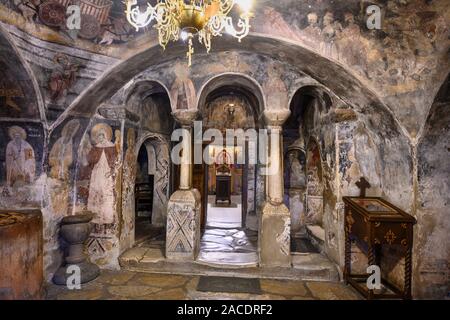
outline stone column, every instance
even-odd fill
[[[168,203],[166,235],[166,258],[171,259],[190,261],[195,259],[199,249],[200,231],[201,196],[198,190],[192,188],[192,172],[193,168],[192,149],[192,126],[197,114],[196,110],[180,110],[172,114],[176,121],[180,123],[183,130],[182,148],[180,170],[180,185],[178,190],[172,194]]]
[[[265,110],[264,117],[269,134],[269,167],[272,167],[266,180],[267,197],[263,209],[260,221],[259,240],[260,266],[273,267],[291,267],[290,242],[290,225],[291,221],[289,209],[283,203],[284,190],[283,175],[282,129],[282,124],[286,121],[290,114],[290,110]]]

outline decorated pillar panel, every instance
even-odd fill
[[[291,220],[289,211],[284,204],[275,206],[267,202],[263,209],[260,225],[259,241],[260,257],[260,265],[267,267],[290,267],[291,265],[290,245],[291,231]]]
[[[166,222],[167,211],[168,193],[170,173],[169,170],[170,160],[168,143],[161,136],[156,143],[155,141],[156,166],[156,170],[154,180],[153,214],[152,223],[159,225],[164,225]]]
[[[256,166],[254,165],[250,165],[248,166],[247,177],[247,200],[248,204],[247,205],[247,214],[250,213],[254,213],[255,211],[255,207],[256,184],[256,176],[255,178],[256,170]]]
[[[121,229],[120,240],[121,252],[126,249],[132,246],[134,242],[134,237],[135,223],[134,219],[135,213],[134,188],[136,179],[137,167],[136,140],[136,128],[130,126],[125,129],[126,134],[125,135],[126,139],[124,142],[124,150],[125,150],[123,163],[122,182],[122,210]]]
[[[175,192],[172,196],[168,204],[168,208],[166,232],[166,257],[169,259],[194,260],[198,252],[200,239],[200,220],[201,208],[200,193],[194,189],[192,190],[180,190]]]

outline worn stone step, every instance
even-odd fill
[[[141,272],[166,274],[222,276],[248,278],[277,279],[315,281],[323,281],[340,282],[339,274],[336,265],[320,254],[305,254],[292,256],[293,263],[291,268],[246,267],[238,268],[214,267],[196,262],[177,261],[165,259],[162,248],[155,248],[135,247],[124,252],[119,258],[119,262],[122,269]]]

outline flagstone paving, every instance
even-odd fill
[[[154,274],[125,271],[114,271],[102,270],[101,274],[97,279],[86,284],[82,284],[80,290],[70,290],[64,286],[57,286],[53,284],[47,284],[47,299],[52,300],[109,300],[113,299],[122,300],[136,299],[141,300],[213,300],[217,299],[258,300],[309,300],[313,299],[352,300],[361,299],[360,295],[350,287],[342,283],[330,282],[318,282],[283,280],[260,279],[261,294],[217,292],[202,292],[197,290],[199,276],[193,276],[162,274]]]

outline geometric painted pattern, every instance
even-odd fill
[[[166,231],[166,255],[168,258],[178,256],[193,256],[196,250],[195,246],[198,241],[199,227],[196,226],[199,215],[199,211],[196,207],[195,203],[185,202],[184,203],[169,201],[168,208]]]

